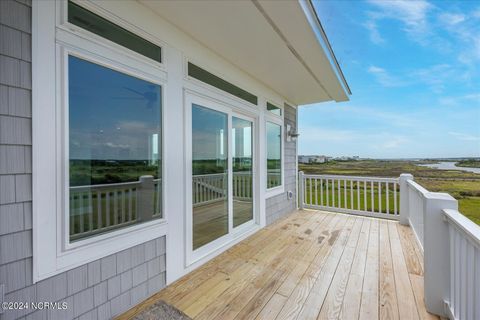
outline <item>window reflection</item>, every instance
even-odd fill
[[[194,104],[192,108],[192,171],[193,237],[193,249],[196,249],[228,233],[228,154],[227,137],[228,119],[226,114]]]
[[[281,126],[270,122],[266,122],[267,140],[267,188],[271,188],[276,187],[281,185],[281,145],[282,141],[281,130]]]
[[[70,165],[69,169],[70,189],[70,239],[75,240],[96,234],[161,217],[161,87],[157,85],[73,56],[69,56],[69,149]]]
[[[233,226],[235,227],[240,225],[253,219],[253,157],[252,134],[253,126],[252,122],[240,118],[232,117],[232,151],[233,173]]]

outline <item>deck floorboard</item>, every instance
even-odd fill
[[[399,319],[439,319],[426,312],[423,300],[423,266],[421,253],[411,229],[395,222],[373,218],[309,210],[303,210],[294,213],[263,229],[141,303],[117,319],[130,319],[158,300],[163,300],[181,310],[193,319]]]

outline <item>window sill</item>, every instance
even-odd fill
[[[281,194],[285,192],[284,185],[283,185],[269,189],[266,190],[265,197],[267,199]]]

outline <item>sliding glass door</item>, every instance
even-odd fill
[[[191,183],[192,191],[191,243],[193,251],[208,245],[218,239],[231,234],[239,227],[253,220],[254,216],[253,141],[253,120],[232,114],[231,110],[223,108],[216,109],[212,107],[191,103],[191,117],[192,179]]]
[[[192,108],[192,200],[193,210],[192,214],[193,230],[193,250],[198,248],[228,233],[228,218],[229,212],[228,189],[228,115],[193,103]]]
[[[253,122],[236,117],[232,117],[232,154],[233,188],[233,227],[239,226],[253,219],[253,139],[252,135],[253,129]]]

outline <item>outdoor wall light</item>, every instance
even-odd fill
[[[296,141],[298,136],[299,136],[299,132],[298,134],[291,125],[287,124],[286,127],[286,138],[287,142],[294,141]]]

